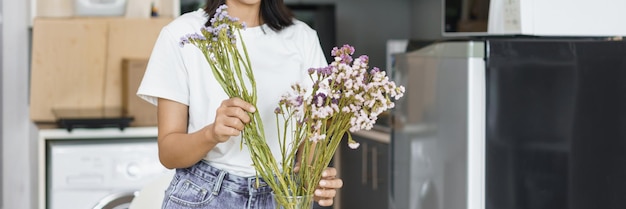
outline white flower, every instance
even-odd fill
[[[315,134],[313,135],[308,139],[313,142],[317,142],[325,139],[326,138],[326,134],[318,135],[320,134]]]

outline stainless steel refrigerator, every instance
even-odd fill
[[[4,17],[3,6],[3,1],[0,1],[0,86],[4,86],[4,76],[3,61],[4,57],[3,53],[3,31],[4,23],[3,25]],[[4,166],[0,165],[0,208],[3,207],[4,203],[3,199],[4,197],[3,193],[4,187],[3,167]],[[3,108],[4,96],[1,90],[0,93],[0,118],[3,118],[4,106]],[[0,156],[4,156],[3,153],[3,141],[5,140],[0,139]],[[0,123],[0,134],[4,134],[4,124]]]
[[[392,116],[390,208],[399,209],[557,209],[626,208],[626,42],[619,40],[580,38],[495,38],[437,42],[420,49],[394,55],[395,63],[390,73],[395,81],[407,87],[405,97],[399,100]]]

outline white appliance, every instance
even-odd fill
[[[489,32],[493,34],[523,34],[545,36],[621,36],[626,35],[626,28],[623,23],[626,18],[626,13],[623,12],[623,8],[626,8],[626,1],[620,0],[596,0],[592,1],[586,0],[492,0],[490,5],[491,9],[489,23]]]
[[[4,59],[3,52],[3,14],[2,10],[3,6],[3,2],[0,2],[0,58],[0,66],[4,66],[3,65],[3,61],[2,60]],[[0,201],[0,205],[4,205],[3,202],[4,195],[3,194],[4,187],[3,184],[4,179],[3,174],[3,167],[5,166],[0,166],[0,180],[0,189]],[[4,156],[2,152],[3,152],[3,140],[0,140],[0,156]],[[0,103],[3,103],[4,94],[3,96],[1,92],[0,93]],[[0,115],[4,112],[4,108],[0,106]],[[4,126],[3,124],[1,127],[0,125],[0,132],[3,132]],[[0,71],[1,69],[3,74],[4,72],[2,68],[3,67],[0,67]]]
[[[74,3],[75,14],[73,15],[80,16],[122,16],[125,14],[127,2],[126,0],[75,0]],[[144,8],[149,11],[149,7]]]
[[[157,133],[155,128],[128,128],[121,130],[114,128],[107,128],[103,129],[75,129],[70,132],[64,129],[46,130],[40,131],[40,182],[40,209],[127,209],[136,192],[140,190],[148,183],[153,181],[168,171],[159,163],[156,139]]]
[[[626,35],[626,28],[623,23],[626,18],[626,13],[622,11],[626,6],[626,1],[620,0],[491,0],[444,0],[442,6],[444,26],[443,36],[469,36],[519,35],[542,36],[558,36],[611,37]]]
[[[125,18],[150,18],[152,14],[152,7],[155,6],[159,17],[169,17],[174,18],[178,17],[181,13],[181,0],[130,0],[126,5]]]

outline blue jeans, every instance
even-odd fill
[[[271,189],[260,177],[257,188],[257,177],[245,177],[237,176],[210,166],[206,161],[201,161],[191,167],[183,169],[177,169],[176,173],[165,194],[162,206],[163,209],[264,209],[275,209],[271,194]]]

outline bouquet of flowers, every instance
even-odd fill
[[[255,168],[259,176],[265,180],[272,189],[277,208],[312,208],[312,197],[324,170],[330,162],[339,144],[346,138],[351,148],[356,149],[359,144],[351,138],[350,132],[372,129],[378,115],[394,106],[393,100],[402,97],[405,88],[389,80],[384,71],[374,68],[368,71],[368,57],[364,55],[353,59],[354,48],[348,45],[339,48],[335,47],[332,52],[335,61],[323,68],[309,69],[309,74],[314,86],[308,87],[297,84],[292,85],[292,91],[285,93],[278,103],[275,111],[278,125],[279,138],[270,140],[279,140],[281,160],[275,158],[266,142],[263,126],[258,112],[251,113],[252,121],[246,125],[242,134],[243,142],[248,148]],[[239,97],[256,106],[257,96],[255,82],[244,41],[237,42],[237,37],[241,38],[239,31],[245,28],[237,19],[229,17],[223,4],[211,20],[212,25],[201,30],[203,34],[191,34],[182,38],[181,45],[192,44],[200,49],[209,63],[216,78],[230,97]],[[241,51],[237,47],[237,43],[241,43]]]
[[[256,84],[249,57],[244,41],[242,40],[240,31],[245,29],[245,24],[240,22],[237,18],[229,17],[226,5],[221,5],[216,11],[215,15],[210,19],[211,25],[207,27],[201,28],[201,34],[194,33],[181,37],[180,46],[182,47],[187,44],[192,44],[201,50],[210,66],[215,78],[229,97],[238,97],[251,104],[256,106],[257,96],[257,91]],[[258,112],[250,113],[251,122],[245,125],[242,135],[242,147],[245,142],[248,147],[255,168],[259,175],[265,179],[273,179],[273,170],[278,170],[277,163],[271,152],[270,148],[267,144],[265,140],[264,130],[261,118]],[[267,181],[273,189],[277,185],[272,181]],[[261,169],[271,165],[275,165],[270,169]],[[241,50],[238,49],[237,43],[241,43]]]
[[[276,110],[277,121],[284,121],[282,131],[279,124],[279,133],[283,134],[280,140],[281,150],[284,157],[281,164],[283,173],[277,176],[290,184],[287,188],[278,188],[283,190],[281,194],[294,194],[298,196],[311,196],[316,188],[324,170],[331,160],[338,146],[345,137],[351,149],[357,149],[360,144],[352,139],[350,132],[371,129],[376,121],[378,115],[389,109],[394,107],[393,99],[398,99],[403,96],[404,87],[398,86],[386,76],[385,72],[375,67],[368,71],[368,56],[364,55],[353,59],[354,47],[347,45],[340,48],[335,47],[331,53],[335,60],[327,67],[315,69],[309,69],[309,75],[313,82],[312,90],[308,91],[306,87],[296,84],[292,85],[292,91],[282,97]],[[279,197],[276,201],[291,208],[297,204],[307,204],[311,201],[305,201],[301,203],[290,202],[288,197],[284,198]],[[293,146],[287,146],[288,142],[284,140],[287,134],[292,134]],[[310,208],[309,204],[305,206],[296,208]]]

